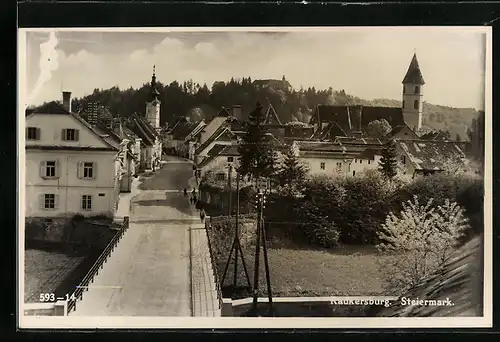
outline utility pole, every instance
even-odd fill
[[[236,176],[237,174],[237,203],[236,222],[235,235],[228,259],[226,263],[221,282],[222,286],[223,284],[232,258],[233,250],[234,252],[234,268],[233,291],[235,291],[237,284],[238,255],[240,255],[247,282],[249,288],[251,287],[251,283],[245,260],[240,241],[239,232],[239,194],[240,178],[241,176],[237,170]]]
[[[238,171],[236,174],[237,175],[236,182],[236,200],[237,204],[235,222],[235,240],[237,240],[239,245],[239,219],[240,203],[239,199],[240,199],[239,193],[240,187],[240,175]],[[235,249],[234,273],[233,278],[234,276],[233,283],[233,289],[235,289],[237,284],[237,280],[238,252],[241,247]],[[243,252],[242,254],[242,259],[243,257]]]
[[[263,245],[265,273],[269,304],[270,314],[273,315],[273,309],[271,285],[270,274],[265,236],[265,232],[263,218],[263,210],[265,206],[265,195],[266,189],[262,189],[258,184],[257,205],[258,210],[257,225],[257,236],[255,256],[254,275],[253,300],[252,311],[253,315],[258,316],[258,301],[259,279],[260,254],[261,242]]]
[[[229,164],[228,167],[228,189],[229,187],[228,196],[228,215],[230,220],[231,220],[232,210],[232,181],[231,183],[232,169],[233,168],[232,164]]]

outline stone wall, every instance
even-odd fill
[[[25,224],[25,239],[27,243],[43,242],[69,244],[83,245],[91,247],[103,247],[115,232],[112,228],[114,227],[112,220],[106,217],[84,218],[76,215],[73,217],[58,217],[47,219],[48,218],[27,217]]]

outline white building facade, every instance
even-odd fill
[[[109,143],[85,121],[53,101],[26,117],[26,158],[25,162],[26,172],[26,206],[25,213],[27,217],[53,217],[80,214],[85,216],[104,215],[113,215],[117,205],[117,201],[120,188],[120,175],[122,171],[116,163],[119,150],[113,145]]]

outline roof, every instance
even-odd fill
[[[237,145],[226,145],[226,146],[219,154],[219,155],[224,156],[239,156],[238,147]]]
[[[143,118],[136,114],[134,114],[130,117],[129,117],[126,123],[126,126],[140,138],[141,138],[145,145],[148,146],[154,145],[156,136],[157,135],[152,133],[145,123]]]
[[[231,113],[224,107],[222,107],[222,108],[218,113],[216,116],[217,117],[230,117],[231,115]]]
[[[59,114],[66,115],[70,114],[70,112],[64,108],[61,104],[55,101],[51,101],[51,102],[46,103],[41,106],[36,108],[32,110],[30,114]]]
[[[306,156],[333,155],[340,155],[345,158],[364,157],[371,157],[378,151],[382,149],[383,144],[380,140],[372,138],[338,138],[331,142],[325,142],[309,140],[310,141],[297,141],[297,145],[302,156]]]
[[[417,298],[431,300],[442,300],[449,298],[454,305],[450,306],[415,306],[403,305],[400,300],[395,301],[389,308],[378,307],[375,315],[381,317],[446,317],[483,316],[483,263],[482,258],[483,254],[483,236],[477,236],[456,250],[438,270],[408,291],[403,296],[407,298]]]
[[[228,139],[232,139],[231,140],[235,138],[235,134],[230,131],[227,126],[227,124],[223,124],[216,130],[212,136],[208,138],[205,142],[196,148],[195,154],[199,154],[201,152],[208,146],[213,142],[219,140],[219,138],[223,140],[224,141],[228,141]]]
[[[310,124],[329,123],[336,122],[341,129],[347,134],[357,131],[362,131],[371,121],[385,119],[393,127],[399,126],[405,124],[402,109],[398,107],[386,107],[364,106],[344,106],[322,105],[318,105],[310,121]]]
[[[211,143],[216,140],[220,140],[227,141],[234,140],[238,136],[244,134],[245,130],[244,125],[236,118],[232,116],[228,116],[226,119],[214,132],[203,144],[197,147],[195,154],[198,154],[206,148]]]
[[[120,148],[116,148],[116,146],[110,139],[106,139],[106,137],[103,137],[101,131],[100,131],[91,125],[84,119],[79,115],[75,113],[70,112],[64,108],[61,104],[55,101],[50,101],[52,102],[47,103],[36,109],[30,114],[47,114],[66,115],[71,116],[81,123],[84,126],[104,141],[107,145],[113,149],[119,150]]]
[[[436,171],[443,170],[448,160],[464,163],[464,166],[468,162],[464,153],[458,143],[453,142],[435,141],[409,140],[402,141],[396,140],[396,142],[407,155],[409,160],[417,170],[429,170]]]
[[[440,131],[436,132],[428,132],[420,136],[420,139],[425,140],[442,141],[446,140],[446,136]]]
[[[205,124],[204,120],[199,121],[201,122],[196,123],[196,127],[188,134],[186,138],[188,138],[192,139],[206,127],[206,122]]]
[[[177,123],[173,129],[168,133],[172,135],[172,140],[185,140],[185,139],[198,125],[198,123],[192,123],[186,120],[187,121],[181,121]]]
[[[102,147],[82,146],[78,146],[56,145],[51,146],[47,145],[27,145],[26,144],[25,149],[42,150],[53,150],[76,151],[109,151],[116,152],[116,149],[113,147]]]
[[[285,138],[300,138],[305,139],[309,138],[313,135],[314,131],[314,127],[292,126],[294,125],[285,125]]]
[[[414,54],[410,64],[407,72],[402,82],[404,84],[411,84],[424,85],[425,83],[419,65],[416,54],[415,52]]]
[[[154,138],[158,137],[159,135],[159,133],[157,131],[144,116],[141,116],[136,114],[134,115],[138,118],[139,122],[144,129]]]
[[[209,151],[206,158],[202,160],[202,162],[197,166],[201,168],[207,165],[218,156],[234,157],[238,157],[239,155],[238,149],[238,145],[215,144]]]
[[[270,102],[269,101],[269,105],[265,115],[265,118],[264,123],[268,125],[282,125],[282,124],[274,108]]]
[[[181,117],[177,119],[171,127],[167,128],[167,129],[169,133],[169,135],[171,131],[175,129],[177,125],[183,122],[187,122],[188,121],[186,117]]]
[[[96,126],[94,127],[97,131],[101,133],[101,137],[107,141],[110,145],[114,145],[116,149],[121,150],[121,146],[123,139],[115,133],[110,129],[109,129],[102,123],[98,121]],[[127,154],[131,157],[133,157],[132,153],[127,148]]]
[[[337,122],[331,122],[322,129],[318,129],[311,137],[311,139],[320,140],[326,140],[335,139],[335,137],[340,136],[347,136],[346,132],[341,128]]]
[[[414,139],[418,139],[418,136],[413,132],[415,131],[411,130],[406,124],[404,125],[400,125],[393,128],[386,136],[386,138],[391,138],[400,133],[404,130],[406,129],[410,131],[411,133],[411,137]]]
[[[25,115],[26,117],[30,115],[34,112],[35,109],[31,108],[27,108],[25,111]]]
[[[228,128],[234,133],[235,132],[246,132],[246,130],[243,123],[238,119],[232,116],[227,118],[226,120],[226,124],[228,124]]]
[[[113,116],[109,110],[109,109],[104,106],[99,106],[99,108],[97,110],[97,114],[99,119],[112,119],[113,117]]]
[[[197,168],[202,168],[207,165],[219,155],[227,146],[228,145],[220,144],[215,144],[208,152],[206,157],[198,164]]]

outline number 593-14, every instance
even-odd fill
[[[40,302],[52,302],[56,300],[55,295],[54,293],[41,293],[39,298]]]

